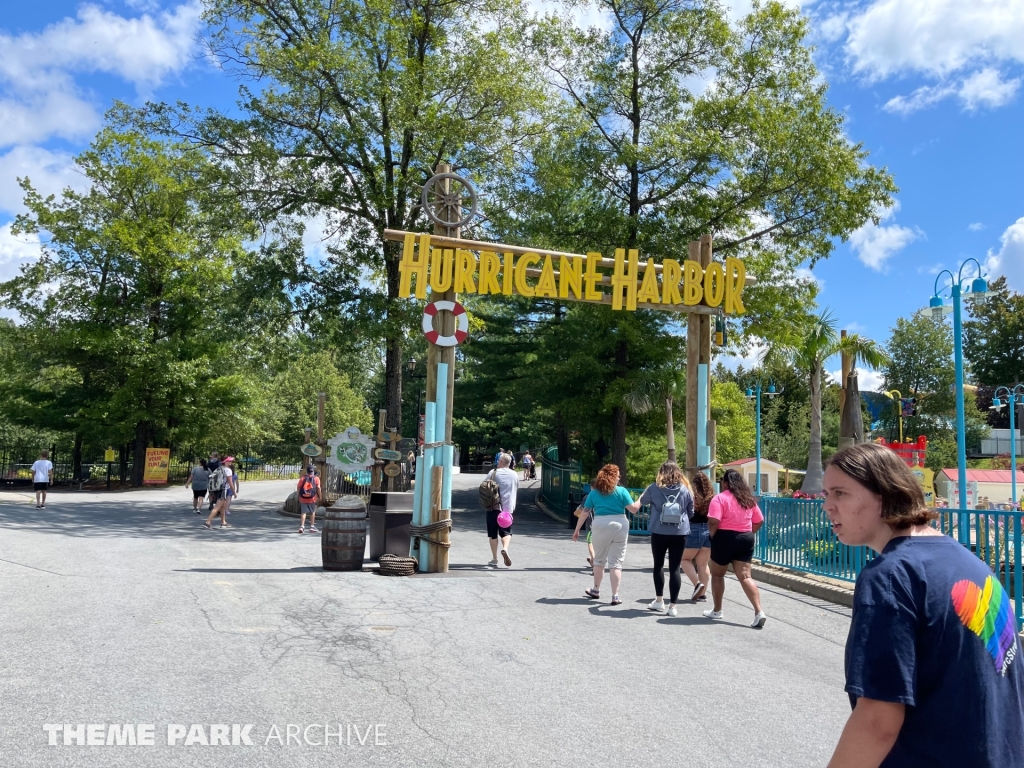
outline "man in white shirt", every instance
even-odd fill
[[[489,542],[492,554],[492,559],[488,565],[496,568],[498,564],[498,539],[500,534],[501,544],[501,555],[506,566],[510,567],[512,562],[508,552],[511,538],[511,521],[506,528],[498,524],[499,516],[506,512],[511,516],[515,512],[519,482],[517,473],[510,469],[511,457],[507,454],[502,454],[498,461],[498,468],[492,471],[493,478],[498,485],[501,504],[501,509],[486,511]]]
[[[53,465],[48,459],[48,450],[41,450],[40,457],[32,466],[33,480],[36,499],[36,508],[40,509],[45,507],[46,498],[48,485],[52,482],[53,469]]]

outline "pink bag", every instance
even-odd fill
[[[506,510],[502,510],[497,517],[497,523],[500,528],[508,528],[512,526],[513,522],[512,514]]]

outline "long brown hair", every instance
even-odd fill
[[[881,519],[894,529],[904,529],[911,526],[925,525],[938,517],[937,513],[927,508],[920,483],[904,462],[891,449],[876,444],[866,443],[845,448],[834,455],[826,464],[839,470],[881,498],[882,504]]]
[[[738,471],[734,469],[729,469],[724,474],[721,481],[722,490],[731,492],[734,497],[743,509],[748,509],[756,506],[756,501],[751,490]]]
[[[673,461],[666,461],[660,467],[657,473],[656,480],[657,487],[667,487],[675,485],[681,485],[689,489],[690,484],[677,463]]]
[[[614,464],[605,464],[599,471],[596,476],[591,482],[591,486],[599,492],[605,495],[612,493],[618,483],[620,472],[619,467]]]
[[[695,515],[706,515],[708,511],[711,501],[714,495],[714,488],[706,474],[703,472],[697,472],[694,476],[691,482],[694,496],[695,506]]]

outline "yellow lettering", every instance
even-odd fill
[[[454,254],[452,249],[432,248],[431,253],[430,284],[431,291],[436,294],[445,292],[450,290],[452,286]]]
[[[603,292],[596,287],[600,282],[602,278],[602,274],[598,272],[598,267],[602,259],[602,254],[595,252],[588,252],[587,257],[586,272],[584,278],[585,287],[584,294],[585,301],[591,301],[595,300],[600,301],[603,297]]]
[[[729,314],[742,314],[746,311],[742,301],[742,292],[745,286],[745,266],[742,260],[728,256],[726,260],[726,288],[725,299],[726,303],[725,312]]]
[[[635,299],[640,302],[660,303],[659,287],[656,269],[653,261],[647,260],[645,268],[643,281],[639,291]]]
[[[681,265],[677,260],[671,259],[664,259],[662,263],[663,268],[662,277],[662,304],[667,305],[673,305],[683,303],[679,293],[679,286],[682,276]]]
[[[715,307],[719,306],[722,302],[724,297],[726,288],[725,283],[725,274],[722,264],[718,262],[710,262],[706,268],[704,281],[705,285],[704,294],[705,302],[708,306]]]
[[[403,254],[399,265],[400,275],[400,284],[399,295],[403,298],[409,297],[412,292],[412,275],[417,276],[415,293],[416,297],[422,299],[426,298],[426,294],[428,267],[428,255],[430,251],[430,234],[421,234],[418,252],[416,252],[415,243],[416,236],[412,233],[407,233],[404,239]]]
[[[691,306],[699,304],[703,297],[703,270],[699,262],[688,259],[683,262],[684,289],[683,298],[684,305]]]
[[[638,277],[638,251],[634,249],[629,249],[628,260],[624,249],[616,249],[614,273],[612,279],[612,310],[621,310],[623,306],[623,298],[625,298],[625,308],[630,311],[636,310],[637,292],[636,284]]]
[[[482,251],[480,254],[480,263],[479,292],[481,295],[490,294],[501,294],[502,290],[497,277],[501,269],[501,263],[497,254],[489,251]]]
[[[532,253],[527,253],[520,256],[515,266],[515,284],[516,292],[520,295],[531,297],[535,296],[535,289],[527,283],[527,279],[526,270],[540,261],[539,255]]]
[[[570,289],[575,295],[576,300],[582,300],[582,282],[583,260],[570,257],[562,256],[560,260],[559,287],[559,298],[569,298]]]
[[[545,256],[542,271],[535,290],[535,296],[540,297],[557,298],[558,294],[558,290],[555,279],[553,265],[553,257]]]
[[[477,268],[477,259],[470,251],[459,249],[456,254],[454,290],[457,293],[476,293],[476,286],[473,277]]]
[[[513,295],[513,266],[514,254],[507,252],[504,255],[502,291],[503,295],[509,296]]]

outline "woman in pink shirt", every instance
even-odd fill
[[[703,616],[717,620],[723,619],[722,606],[727,568],[731,562],[734,573],[755,611],[755,617],[751,627],[761,629],[768,619],[761,608],[759,590],[751,575],[750,564],[755,546],[755,534],[763,524],[763,516],[749,487],[736,470],[731,469],[726,471],[721,481],[722,491],[711,502],[708,512],[708,522],[711,538],[711,579],[713,608],[703,612]]]

